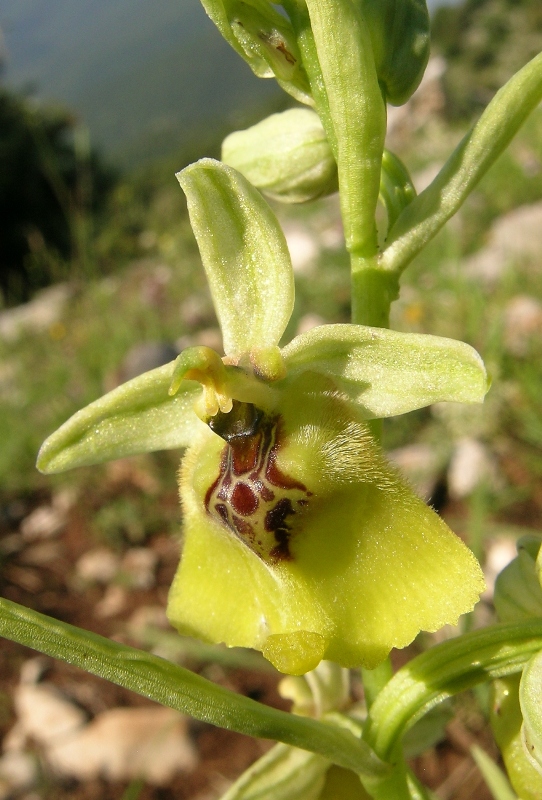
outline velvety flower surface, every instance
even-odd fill
[[[182,559],[169,596],[168,617],[177,630],[210,641],[257,648],[281,671],[302,675],[326,658],[345,666],[376,666],[393,647],[405,647],[420,630],[435,630],[472,609],[484,585],[477,559],[434,512],[418,498],[389,464],[371,434],[367,420],[398,414],[439,401],[481,402],[489,384],[482,362],[472,347],[451,340],[352,325],[328,325],[313,329],[280,349],[279,344],[293,309],[293,274],[286,244],[278,223],[260,195],[238,172],[206,158],[179,174],[222,330],[226,354],[223,358],[206,347],[188,348],[175,362],[134,379],[77,413],[43,444],[37,465],[50,472],[139,452],[188,446],[179,474],[184,523]]]

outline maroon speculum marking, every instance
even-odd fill
[[[227,527],[254,552],[265,560],[273,562],[291,559],[290,541],[295,529],[295,516],[305,509],[312,494],[303,483],[282,472],[277,465],[277,455],[284,441],[279,417],[269,418],[251,404],[234,401],[232,411],[227,414],[219,413],[209,423],[210,427],[226,441],[217,478],[209,488],[205,497],[205,506],[208,513]]]

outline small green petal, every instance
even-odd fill
[[[293,308],[294,296],[293,272],[286,241],[274,214],[260,194],[239,172],[211,159],[202,159],[179,173],[177,177],[187,197],[190,220],[198,244],[222,330],[226,355],[234,360],[255,349],[266,349],[277,345],[287,325]]]
[[[191,381],[184,381],[174,398],[167,393],[173,376],[175,361],[137,377],[115,389],[75,414],[43,443],[38,456],[37,468],[44,473],[60,472],[75,467],[89,465],[140,453],[184,447],[191,443],[197,430],[204,427],[192,409],[201,392],[201,386]]]
[[[441,401],[472,403],[482,402],[490,385],[483,362],[475,350],[463,342],[431,335],[403,333],[386,329],[343,324],[317,327],[295,338],[282,352],[289,374],[296,375],[307,369],[332,376],[338,384],[361,408],[366,419],[388,417],[411,411]]]

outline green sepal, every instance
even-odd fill
[[[324,658],[346,667],[360,666],[375,667],[395,647],[405,647],[421,629],[434,631],[472,608],[485,584],[478,563],[467,548],[429,507],[416,497],[389,466],[354,405],[328,378],[307,372],[285,385],[269,427],[231,444],[209,431],[187,452],[179,477],[185,522],[182,560],[169,595],[168,617],[176,629],[205,640],[258,649],[281,671],[298,676],[312,669]],[[228,463],[248,464],[223,484],[235,492],[238,484],[252,485],[252,508],[231,499],[228,512],[221,488]],[[279,481],[269,478],[265,441],[274,442],[270,470],[279,470]],[[247,497],[245,487],[238,498]]]
[[[337,167],[320,119],[311,109],[295,108],[278,114],[274,114],[248,129],[230,134],[224,141],[222,147],[222,161],[240,171],[248,180],[268,197],[286,203],[303,203],[336,191],[338,187]]]
[[[43,443],[38,455],[37,468],[44,473],[56,473],[75,467],[96,464],[134,454],[185,447],[191,443],[199,428],[205,428],[192,409],[201,393],[201,384],[184,380],[175,396],[171,397],[168,393],[174,371],[174,361],[135,378],[120,386],[76,413]]]
[[[394,416],[441,401],[472,403],[482,402],[490,383],[483,363],[476,350],[462,342],[432,335],[403,333],[387,329],[345,324],[336,324],[317,327],[297,337],[282,350],[288,373],[293,376],[307,369],[331,376],[358,406],[366,419]]]
[[[397,106],[404,104],[417,88],[423,76],[429,58],[430,44],[430,23],[426,0],[354,0],[361,9],[368,25],[379,80],[384,89],[386,101],[392,105]]]
[[[294,300],[294,281],[290,257],[284,235],[275,216],[259,192],[238,171],[211,159],[202,159],[176,175],[187,197],[191,225],[198,244],[222,331],[226,355],[235,363],[245,354],[276,347],[290,318]]]
[[[490,714],[490,721],[495,740],[501,752],[511,784],[521,800],[542,800],[542,778],[539,772],[529,761],[522,740],[523,717],[519,698],[520,674],[496,679],[492,685],[492,698]]]
[[[519,689],[519,700],[523,721],[521,736],[528,762],[536,770],[538,778],[537,787],[542,798],[542,652],[538,652],[528,663],[522,673]]]
[[[300,800],[318,800],[324,783],[326,773],[330,766],[330,762],[321,756],[283,744],[277,744],[243,773],[220,800]]]
[[[388,233],[392,228],[395,222],[403,210],[416,196],[416,191],[407,168],[399,158],[389,150],[385,149],[383,154],[382,161],[379,198],[386,208],[388,219]]]
[[[206,12],[226,40],[247,63],[257,76],[263,78],[275,77],[282,88],[300,102],[312,105],[309,82],[303,66],[295,35],[289,20],[278,12],[268,0],[201,0]]]
[[[518,554],[502,571],[497,577],[495,585],[494,598],[494,603],[499,619],[504,622],[512,622],[537,617],[542,618],[542,590],[537,572],[537,557],[541,549],[542,539],[531,536],[521,537],[517,544]]]

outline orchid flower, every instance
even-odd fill
[[[205,347],[189,347],[173,362],[135,378],[78,412],[43,444],[37,466],[46,473],[154,450],[188,447],[179,472],[184,531],[182,557],[169,597],[168,618],[179,631],[209,641],[259,649],[280,671],[303,675],[325,658],[346,666],[376,667],[394,647],[405,647],[421,630],[434,631],[472,609],[484,587],[480,566],[470,551],[433,510],[419,499],[386,459],[370,431],[369,420],[401,414],[439,401],[481,402],[489,385],[479,354],[464,343],[437,337],[345,324],[322,325],[296,337],[284,347],[279,346],[294,306],[294,277],[286,242],[274,214],[257,190],[234,169],[205,158],[178,173],[223,335],[224,357]]]

